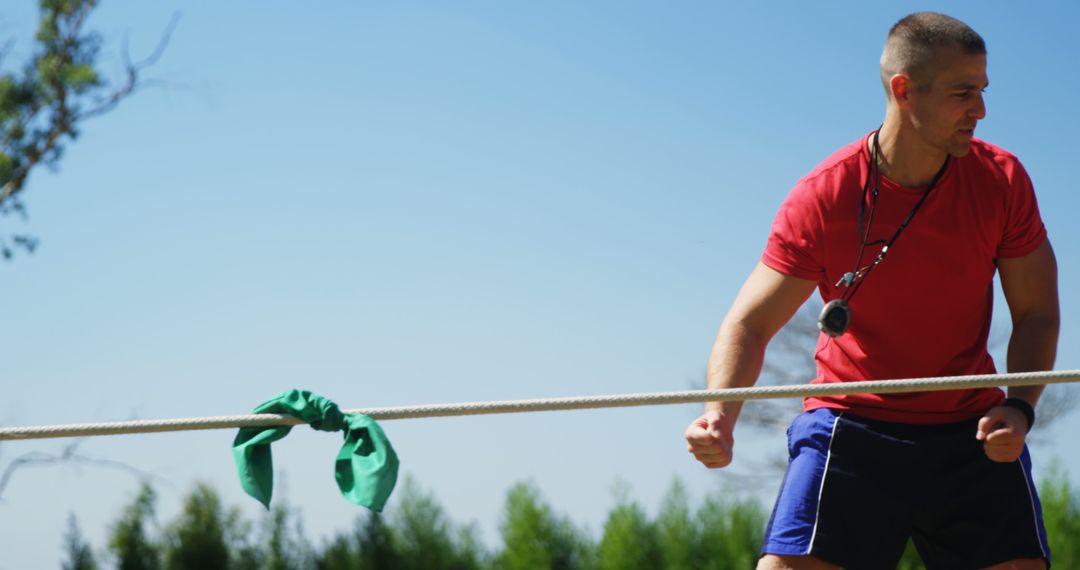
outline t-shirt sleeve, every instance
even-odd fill
[[[767,266],[785,275],[819,282],[824,276],[823,252],[823,234],[820,207],[816,202],[813,189],[801,181],[785,199],[776,216],[761,260]]]
[[[1012,258],[1025,256],[1041,245],[1046,238],[1047,233],[1040,214],[1032,183],[1026,171],[1017,160],[1007,174],[1009,178],[1009,186],[1005,201],[1005,227],[997,251],[997,258]]]

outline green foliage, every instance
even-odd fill
[[[100,38],[95,34],[83,32],[82,27],[96,5],[97,0],[70,0],[66,1],[42,0],[40,4],[41,17],[36,35],[37,47],[21,74],[5,74],[0,80],[0,131],[3,143],[0,149],[9,159],[14,167],[5,178],[0,178],[0,185],[13,184],[0,197],[0,203],[20,190],[28,169],[41,161],[51,163],[61,154],[63,137],[73,137],[82,110],[87,102],[81,97],[104,85],[93,66],[99,52]]]
[[[11,157],[0,151],[0,180],[10,179],[15,167],[15,164]]]
[[[262,566],[262,552],[253,538],[252,524],[243,518],[239,510],[234,507],[227,514],[225,520],[225,539],[229,549],[231,562],[230,566],[231,570],[260,570]]]
[[[181,514],[170,526],[166,534],[164,558],[166,570],[228,570],[230,555],[225,536],[226,522],[218,494],[208,485],[199,483],[186,500]]]
[[[629,497],[629,489],[620,484],[616,490],[617,502],[613,510],[609,513],[598,549],[599,566],[600,570],[640,569],[646,570],[660,567],[660,554],[655,526],[640,506]]]
[[[292,508],[282,501],[278,501],[270,511],[266,520],[265,531],[266,536],[261,567],[267,570],[303,570],[314,566],[313,555],[309,544],[303,535],[302,524]]]
[[[705,564],[699,553],[700,549],[700,531],[698,525],[692,520],[688,497],[685,487],[681,481],[676,478],[663,499],[656,525],[657,544],[663,567],[667,570],[695,570]]]
[[[339,534],[334,537],[323,549],[322,553],[316,561],[316,570],[353,570],[359,567],[358,558],[358,552],[354,547],[348,536]]]
[[[65,559],[62,563],[62,570],[96,570],[97,566],[90,547],[83,539],[74,514],[72,512],[68,519],[68,528],[64,535]]]
[[[402,566],[391,530],[380,514],[368,511],[366,515],[356,518],[353,534],[338,534],[315,556],[315,567],[320,570],[377,570],[381,568],[398,568]]]
[[[481,570],[531,570],[738,569],[755,567],[768,513],[755,499],[740,498],[737,491],[711,493],[693,510],[685,485],[676,480],[665,494],[655,520],[623,489],[618,492],[598,542],[555,512],[534,485],[520,482],[509,491],[500,527],[503,545],[489,556],[480,545],[475,527],[455,525],[433,496],[422,491],[411,479],[407,479],[395,507],[387,517],[370,512],[357,518],[352,532],[339,534],[314,550],[304,538],[299,513],[280,502],[264,519],[258,532],[234,509],[225,515],[216,492],[201,484],[186,498],[183,511],[168,524],[163,548],[152,537],[155,498],[152,488],[144,482],[137,497],[111,528],[109,548],[119,570],[167,568],[171,570],[227,568],[231,570],[279,569],[358,570]],[[1053,469],[1040,488],[1055,568],[1080,568],[1080,496],[1060,469]],[[90,547],[83,542],[73,515],[64,538],[66,568],[95,568]],[[910,544],[897,570],[919,570],[924,567]]]
[[[398,554],[397,568],[404,570],[471,570],[480,568],[480,564],[471,548],[460,548],[459,543],[474,544],[467,530],[456,530],[434,498],[422,492],[412,479],[408,477],[402,490],[400,507],[393,521],[393,537],[395,550]],[[465,536],[454,536],[463,532]]]
[[[895,570],[925,570],[925,567],[914,546],[913,542],[909,539],[904,552]]]
[[[1080,568],[1080,493],[1072,487],[1067,477],[1059,466],[1055,465],[1039,487],[1039,494],[1043,509],[1045,523],[1050,545],[1052,564],[1058,568]]]
[[[399,564],[404,570],[443,567],[453,554],[454,549],[449,530],[449,524],[442,509],[431,496],[420,491],[414,481],[410,478],[405,481],[402,491],[400,507],[394,525],[395,550],[404,554]]]
[[[483,546],[479,538],[479,530],[474,523],[457,528],[457,536],[454,568],[465,569],[477,569],[490,567],[490,563],[487,561]]]
[[[501,570],[567,570],[585,567],[591,558],[591,549],[587,539],[578,532],[567,519],[555,516],[549,506],[543,501],[539,491],[531,484],[519,483],[510,490],[501,526],[504,550],[495,558],[495,567]]]
[[[84,31],[85,24],[99,0],[39,0],[40,18],[35,36],[36,44],[30,57],[17,72],[0,74],[0,214],[18,213],[25,216],[25,209],[19,198],[31,171],[38,165],[55,166],[62,156],[66,142],[78,137],[78,126],[86,119],[109,111],[135,89],[139,73],[145,64],[126,66],[127,83],[112,91],[95,68],[102,43],[99,35]],[[0,236],[0,255],[11,259],[14,245],[32,252],[37,241],[27,236]]]
[[[407,478],[400,492],[399,506],[389,520],[372,511],[357,519],[354,531],[351,535],[339,534],[330,541],[315,558],[315,568],[327,570],[377,570],[382,568],[440,570],[477,570],[484,567],[482,550],[476,537],[476,528],[469,526],[459,527],[452,522],[434,498],[420,490],[413,480]]]
[[[758,502],[750,499],[731,498],[732,493],[709,495],[697,513],[697,523],[700,530],[699,567],[717,570],[735,568],[751,568],[755,566],[764,536],[764,531],[767,515]]]
[[[112,527],[109,540],[109,550],[115,559],[117,570],[157,570],[161,568],[160,559],[160,547],[154,539],[148,535],[148,529],[153,525],[155,494],[149,483],[143,482],[133,503],[125,508],[120,518]]]
[[[381,514],[368,511],[366,518],[357,520],[356,531],[356,538],[358,563],[356,567],[360,570],[376,570],[382,568],[395,568],[398,564],[398,557],[391,531]]]

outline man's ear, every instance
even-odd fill
[[[908,103],[909,95],[912,85],[910,78],[903,74],[894,74],[890,80],[890,88],[893,98],[901,107],[905,107]]]

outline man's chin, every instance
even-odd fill
[[[948,154],[956,158],[960,158],[965,156],[970,153],[972,146],[970,139],[962,143],[955,143],[949,146],[948,150]]]

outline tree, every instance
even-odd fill
[[[327,544],[317,556],[315,566],[317,570],[354,570],[361,568],[357,551],[347,535],[338,534]]]
[[[155,494],[150,484],[144,481],[134,502],[125,508],[120,518],[112,527],[109,542],[109,550],[116,559],[117,570],[157,570],[161,567],[160,560],[160,547],[148,533],[148,528],[153,525]]]
[[[624,484],[616,487],[617,502],[607,519],[598,549],[599,569],[604,570],[647,570],[661,567],[661,557],[656,534],[656,530],[641,507],[629,497],[629,490]]]
[[[914,546],[913,542],[909,539],[902,556],[897,565],[896,570],[925,570],[925,567]]]
[[[390,529],[386,524],[382,515],[369,511],[363,520],[357,518],[356,527],[356,539],[358,563],[356,567],[360,570],[377,570],[381,568],[395,568],[398,564],[398,554],[395,549]]]
[[[90,547],[83,539],[75,515],[71,512],[68,519],[68,528],[64,537],[66,559],[62,561],[62,570],[96,570],[97,566]]]
[[[310,546],[303,534],[302,525],[293,508],[283,501],[278,501],[268,512],[265,527],[265,546],[260,567],[270,570],[303,570],[314,566],[314,561]]]
[[[566,570],[588,567],[592,555],[590,545],[582,539],[568,520],[554,515],[550,507],[543,501],[539,491],[532,484],[520,483],[512,487],[508,495],[500,531],[501,530],[504,548],[495,559],[495,567],[504,570]]]
[[[764,537],[766,515],[759,503],[750,499],[732,499],[718,495],[711,495],[705,499],[697,514],[701,542],[702,568],[721,570],[731,568],[751,568],[755,566]]]
[[[406,570],[473,570],[481,568],[475,546],[476,542],[469,528],[458,529],[448,518],[442,508],[432,496],[421,491],[412,478],[407,478],[402,493],[400,506],[393,519],[393,531],[394,549],[398,555],[398,564],[394,567]]]
[[[0,74],[0,215],[17,214],[26,219],[26,210],[21,198],[29,176],[35,167],[42,165],[54,167],[58,164],[67,143],[78,137],[80,127],[85,120],[108,113],[140,86],[140,74],[160,57],[168,37],[168,31],[153,54],[146,60],[136,63],[125,60],[125,79],[117,88],[110,87],[96,68],[101,40],[99,35],[83,29],[98,0],[39,0],[41,16],[35,37],[35,51],[19,72]],[[37,244],[37,238],[22,234],[0,235],[0,254],[7,260],[13,256],[15,247],[32,253]]]
[[[398,502],[400,510],[391,513],[389,526],[381,515],[371,513],[357,518],[353,532],[338,534],[315,554],[301,556],[299,567],[323,570],[434,569],[527,569],[662,568],[666,570],[753,568],[763,539],[767,511],[754,498],[739,498],[740,489],[727,489],[709,494],[692,514],[684,485],[676,479],[664,497],[657,519],[652,522],[624,488],[619,490],[598,548],[565,518],[557,516],[532,484],[520,483],[510,489],[501,526],[504,548],[493,558],[481,556],[472,527],[458,527],[430,495],[418,491],[414,483],[405,483],[410,490]],[[253,550],[252,526],[240,519],[237,510],[222,518],[220,502],[211,488],[200,484],[186,500],[184,509],[168,526],[168,567],[180,569],[261,569],[275,566],[265,548]],[[1040,485],[1045,520],[1055,567],[1080,569],[1080,496],[1060,469],[1055,467]],[[123,570],[160,569],[160,550],[147,529],[153,525],[154,493],[146,483],[112,529],[109,546],[116,559],[116,567]],[[88,544],[84,544],[72,515],[64,541],[67,555],[64,568],[93,568]],[[276,528],[293,529],[301,537],[299,514],[285,507],[286,516],[269,514],[264,530]],[[296,538],[281,539],[281,560],[310,551],[306,546],[295,547]],[[897,570],[918,570],[924,567],[910,544]]]
[[[1043,508],[1044,519],[1054,566],[1060,568],[1076,568],[1080,567],[1080,528],[1080,493],[1071,486],[1068,476],[1056,465],[1051,468],[1049,473],[1040,486],[1039,493]]]
[[[315,558],[315,566],[321,570],[377,570],[385,568],[439,570],[477,570],[484,567],[484,556],[474,527],[456,525],[432,496],[422,491],[411,478],[407,478],[401,491],[398,506],[388,519],[377,513],[371,512],[357,518],[352,536],[340,534],[329,541]]]
[[[699,554],[700,535],[698,526],[692,520],[686,488],[680,480],[676,478],[663,498],[656,524],[656,537],[663,568],[667,570],[691,570],[701,567],[703,563]]]
[[[225,539],[230,555],[231,562],[230,566],[231,570],[259,570],[263,567],[261,550],[253,538],[252,524],[243,517],[238,507],[232,507],[225,518]]]
[[[340,533],[330,540],[316,556],[315,565],[319,570],[377,570],[381,568],[397,568],[401,566],[390,528],[385,523],[383,516],[373,511],[356,518],[352,534]]]
[[[225,535],[226,524],[220,500],[213,488],[206,484],[199,483],[185,501],[182,512],[169,526],[166,536],[164,551],[165,570],[228,570],[230,561],[230,554]]]

